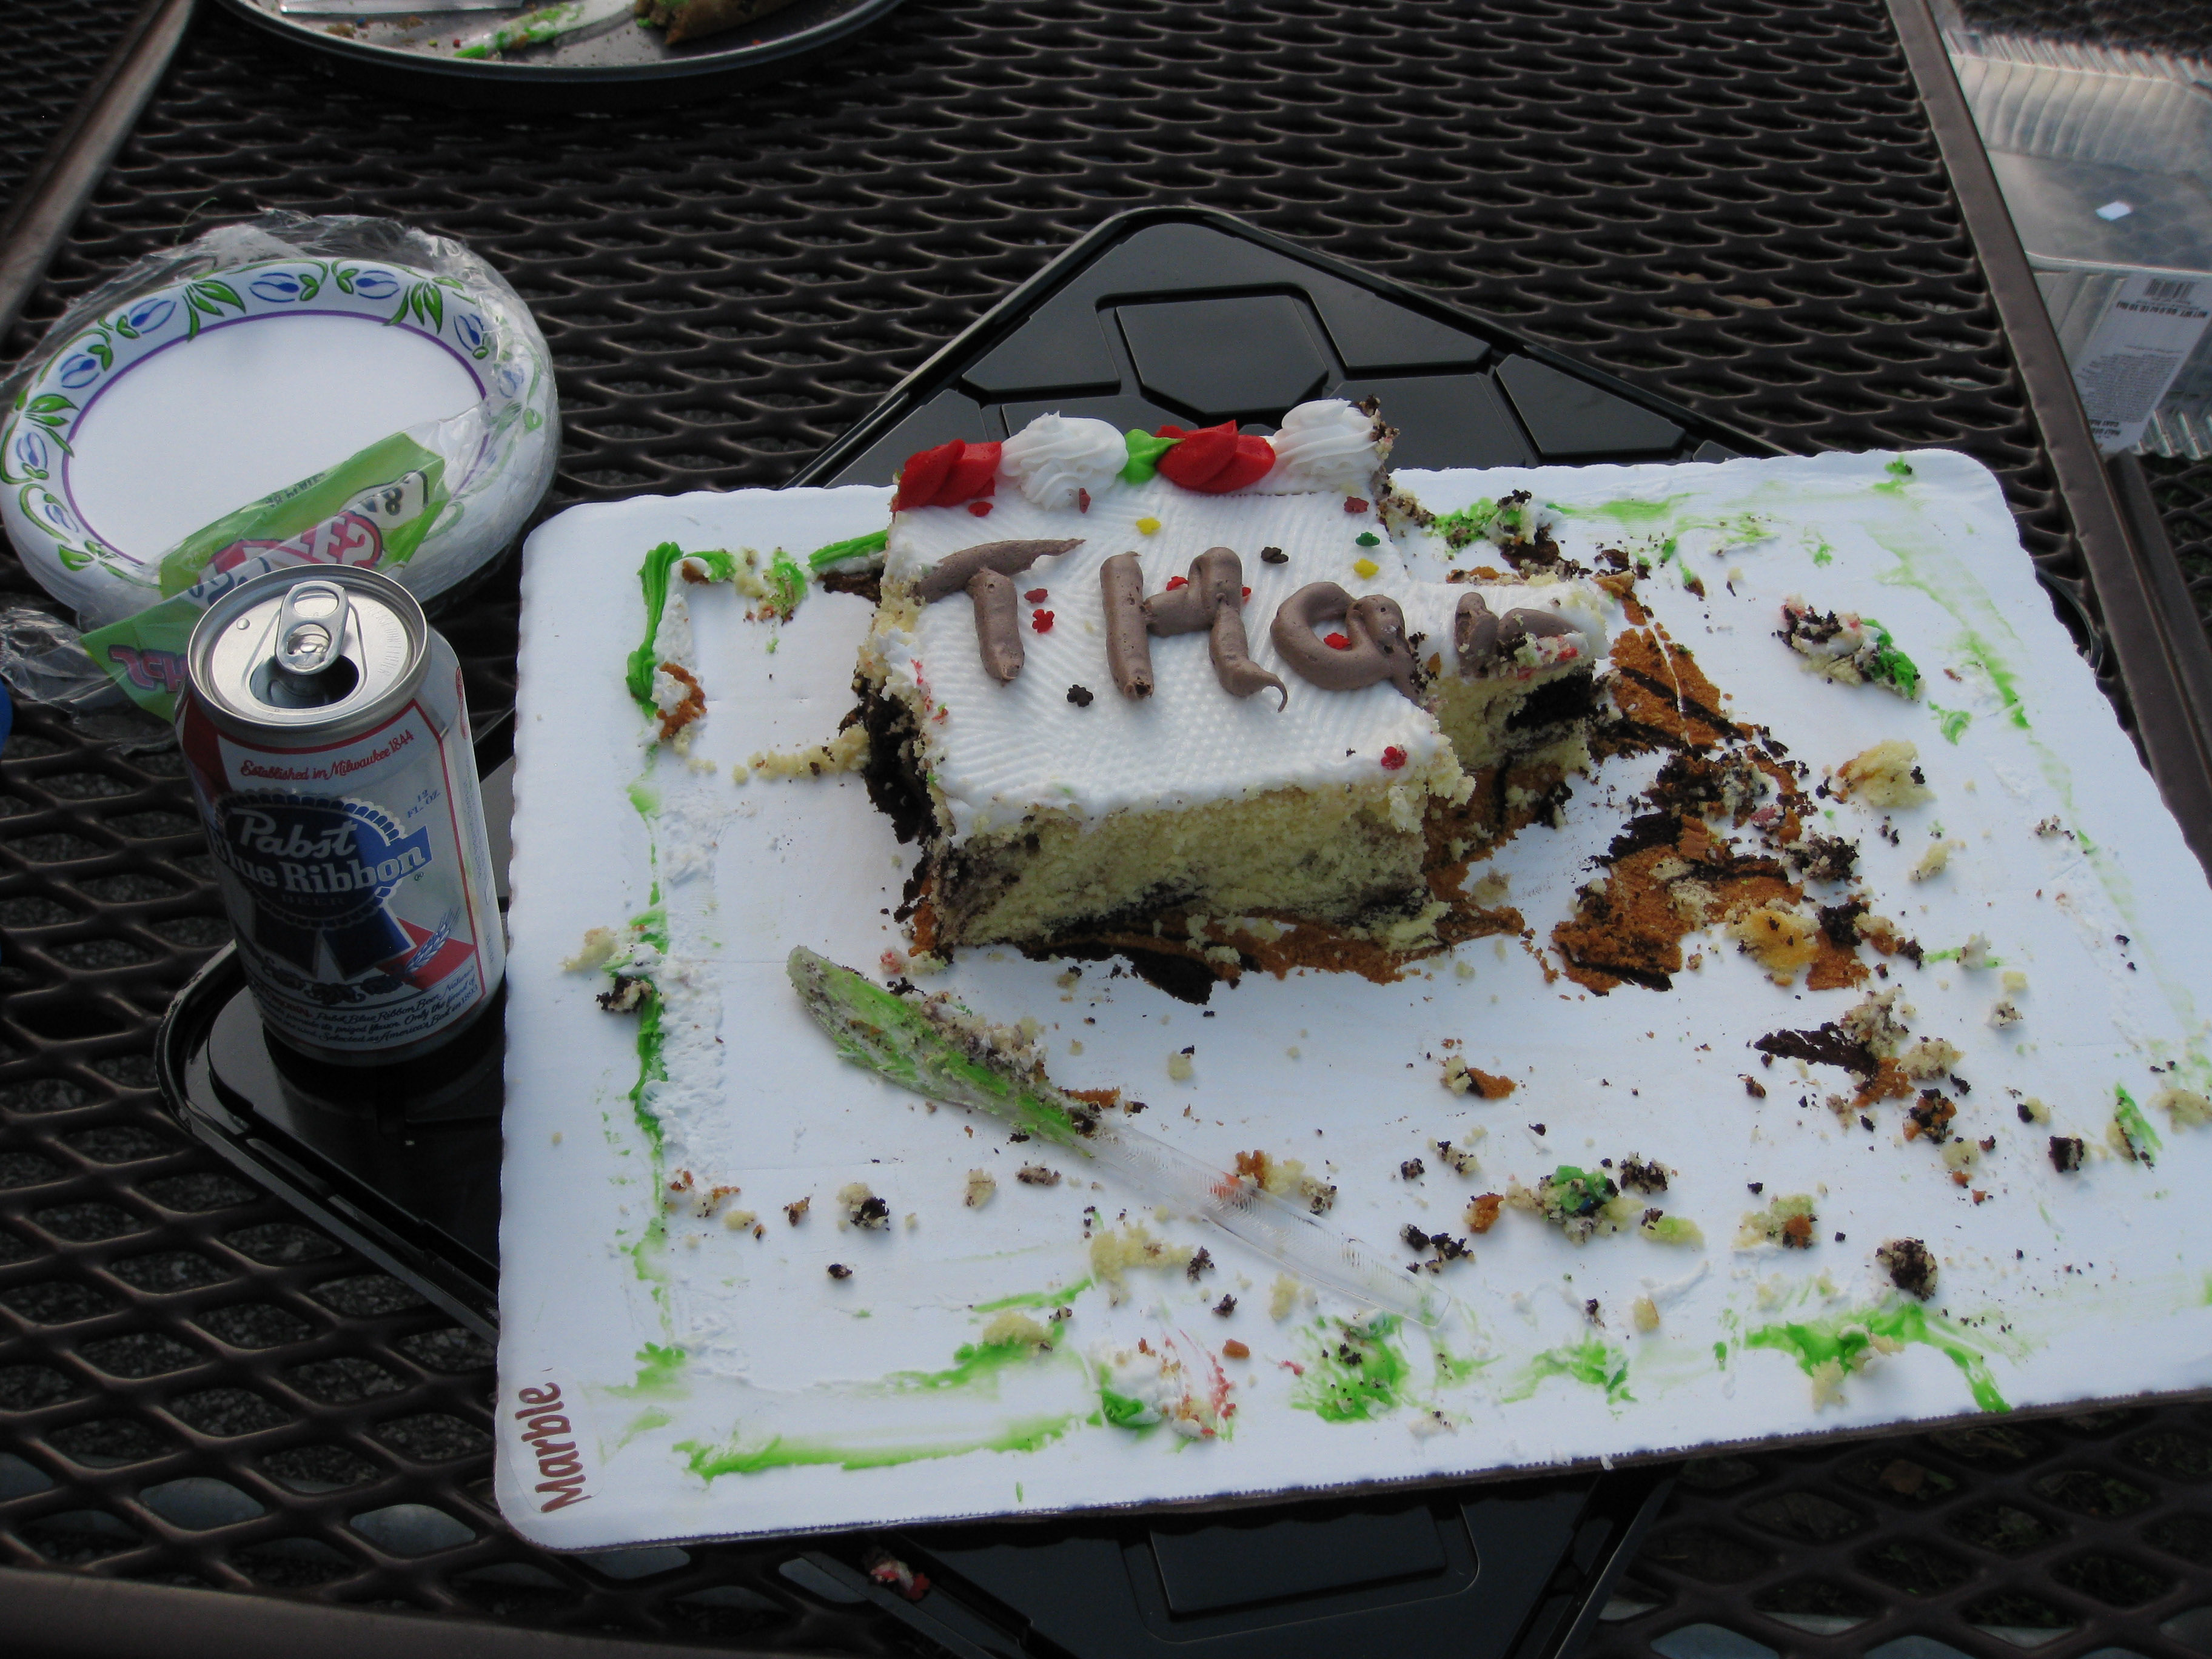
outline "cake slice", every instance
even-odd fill
[[[909,459],[894,503],[878,611],[859,662],[874,799],[925,851],[915,939],[923,950],[1001,942],[1035,951],[1175,927],[1194,939],[1207,917],[1322,924],[1401,951],[1435,947],[1431,824],[1468,802],[1477,774],[1547,747],[1573,761],[1605,641],[1601,593],[1579,583],[1446,585],[1413,580],[1384,512],[1389,432],[1370,407],[1328,399],[1292,410],[1273,440],[1220,428],[1125,434],[1101,422],[1043,416],[1003,445],[946,445]]]

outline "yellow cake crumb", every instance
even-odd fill
[[[1647,1334],[1658,1330],[1660,1324],[1660,1315],[1655,1301],[1650,1296],[1645,1295],[1636,1297],[1631,1306],[1636,1328],[1640,1332]]]
[[[988,1204],[994,1195],[997,1188],[996,1178],[986,1170],[972,1169],[966,1175],[963,1201],[966,1207],[980,1208]]]
[[[1834,774],[1831,789],[1838,799],[1855,799],[1877,809],[1902,808],[1919,805],[1934,798],[1917,763],[1917,746],[1906,740],[1893,739],[1876,744],[1846,761]]]
[[[563,960],[561,965],[564,971],[579,972],[597,969],[605,965],[620,947],[621,940],[616,930],[605,927],[594,927],[584,934],[581,946],[576,954]]]
[[[980,1345],[986,1346],[1020,1346],[1040,1352],[1049,1351],[1053,1346],[1052,1334],[1037,1321],[1016,1310],[1006,1310],[1000,1313],[986,1325],[980,1335]]]
[[[1120,1301],[1126,1271],[1137,1268],[1177,1269],[1186,1267],[1194,1254],[1191,1247],[1154,1237],[1140,1221],[1121,1230],[1103,1231],[1094,1237],[1090,1244],[1090,1260],[1094,1276],[1109,1288],[1109,1299]]]
[[[763,779],[779,781],[801,777],[817,777],[860,770],[866,760],[870,739],[864,726],[855,723],[825,744],[790,751],[763,751],[750,757],[750,767]]]
[[[1279,1322],[1286,1317],[1295,1310],[1301,1297],[1302,1286],[1297,1280],[1286,1274],[1278,1274],[1270,1289],[1269,1312],[1271,1319]]]
[[[1954,840],[1938,841],[1930,845],[1910,873],[1910,878],[1916,882],[1926,881],[1943,872],[1954,852],[1963,849],[1965,842]]]
[[[1738,916],[1729,924],[1727,931],[1762,967],[1777,984],[1788,985],[1815,959],[1821,934],[1818,921],[1786,907],[1771,904],[1758,907]]]
[[[726,1209],[722,1213],[723,1225],[732,1231],[746,1231],[754,1228],[757,1223],[757,1217],[755,1212],[740,1209]]]
[[[1171,1053],[1167,1059],[1167,1073],[1171,1080],[1188,1081],[1193,1077],[1194,1067],[1192,1055],[1188,1050]]]
[[[2212,1100],[2202,1092],[2176,1087],[2167,1087],[2154,1097],[2154,1104],[2166,1110],[2176,1127],[2196,1127],[2212,1121]]]

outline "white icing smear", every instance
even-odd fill
[[[1281,428],[1271,441],[1278,459],[1273,470],[1251,488],[1256,493],[1285,493],[1301,491],[1336,491],[1361,495],[1371,488],[1388,456],[1374,441],[1377,421],[1343,399],[1322,399],[1298,405],[1286,413]]]
[[[891,676],[927,694],[927,766],[951,810],[956,841],[1013,825],[1036,810],[1060,810],[1091,821],[1116,811],[1175,810],[1284,788],[1402,785],[1431,778],[1449,789],[1456,765],[1433,717],[1387,682],[1352,691],[1325,690],[1300,678],[1268,637],[1275,611],[1298,587],[1333,580],[1355,597],[1377,592],[1399,599],[1421,659],[1439,653],[1450,667],[1452,612],[1468,586],[1414,583],[1374,512],[1350,514],[1338,494],[1201,495],[1158,479],[1096,496],[1088,513],[1048,512],[1018,498],[1001,497],[984,519],[962,507],[922,509],[895,517],[886,557],[887,582],[909,581],[950,554],[983,541],[1082,538],[1082,545],[1017,574],[1025,664],[1017,679],[1001,685],[983,670],[970,599],[958,592],[923,607],[914,630],[878,632],[874,641]],[[1114,554],[1137,554],[1146,593],[1158,592],[1215,544],[1237,551],[1249,593],[1243,615],[1250,658],[1285,683],[1287,706],[1267,691],[1240,701],[1220,686],[1205,634],[1151,638],[1154,695],[1135,702],[1120,695],[1109,672],[1100,568]],[[1605,648],[1601,599],[1591,590],[1557,584],[1480,589],[1496,613],[1521,605],[1559,611],[1585,629],[1593,656]],[[1091,694],[1087,707],[1069,700],[1078,685]],[[1271,545],[1287,556],[1278,564],[1260,556]],[[1033,627],[1042,611],[1052,613],[1048,631]]]

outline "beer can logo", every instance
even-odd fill
[[[428,928],[393,914],[386,901],[403,883],[432,868],[435,860],[428,828],[408,830],[378,804],[352,797],[313,797],[273,792],[222,795],[214,805],[216,854],[248,888],[253,913],[246,932],[255,947],[298,972],[303,988],[333,977],[345,984],[313,987],[318,1000],[351,1000],[386,994],[406,986],[427,989],[460,967],[473,952],[453,937],[457,914],[442,916]]]

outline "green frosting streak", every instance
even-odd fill
[[[769,604],[781,619],[787,621],[806,595],[808,575],[787,554],[780,549],[775,553],[763,578],[770,591]]]
[[[1534,1356],[1520,1385],[1502,1397],[1510,1402],[1531,1397],[1544,1381],[1559,1376],[1602,1390],[1610,1402],[1634,1401],[1626,1386],[1630,1362],[1626,1353],[1592,1336],[1577,1344],[1546,1351]]]
[[[1963,632],[1958,643],[1989,678],[1997,691],[2012,725],[2027,731],[2030,726],[2018,690],[2017,678],[1983,637],[1970,629]]]
[[[1592,507],[1568,510],[1579,514],[1606,517],[1623,524],[1650,523],[1670,515],[1680,501],[1686,499],[1686,495],[1677,495],[1655,501],[1638,499],[1622,499]]]
[[[664,542],[649,551],[640,568],[640,580],[645,604],[646,628],[643,641],[627,659],[626,686],[633,699],[645,708],[652,708],[651,689],[654,672],[659,665],[655,648],[658,630],[665,606],[670,574],[684,556],[684,550],[675,542]]]
[[[605,1392],[624,1398],[666,1397],[683,1394],[679,1376],[690,1356],[683,1347],[677,1344],[658,1345],[647,1342],[636,1353],[640,1369],[631,1384],[611,1386]]]
[[[744,1448],[736,1439],[720,1446],[696,1441],[678,1443],[690,1472],[708,1481],[726,1474],[750,1474],[781,1468],[834,1466],[850,1470],[885,1468],[966,1455],[975,1451],[1035,1452],[1062,1437],[1082,1419],[1077,1413],[1019,1419],[996,1433],[969,1441],[935,1445],[854,1447],[822,1440],[776,1436],[755,1447]]]
[[[1059,1307],[1070,1304],[1082,1292],[1091,1287],[1092,1281],[1087,1276],[1066,1286],[1042,1291],[1018,1293],[988,1302],[972,1304],[972,1310],[980,1313],[991,1313],[1010,1309]]]
[[[1137,1431],[1153,1426],[1159,1419],[1143,1402],[1102,1386],[1100,1392],[1101,1405],[1105,1424]]]
[[[657,814],[661,805],[661,799],[658,789],[644,780],[638,780],[629,786],[628,793],[634,808],[643,817],[650,817]]]
[[[2115,1085],[2116,1102],[2114,1120],[2134,1156],[2145,1165],[2153,1165],[2162,1151],[2162,1143],[2124,1086]]]
[[[660,903],[657,882],[652,890],[650,908],[630,919],[629,926],[646,941],[665,953],[670,947],[671,939],[665,906]]]
[[[1871,486],[1875,491],[1888,494],[1901,494],[1906,482],[1914,477],[1913,469],[1899,456],[1892,459],[1885,467],[1885,471],[1890,475],[1887,481]]]
[[[1947,709],[1930,702],[1929,705],[1931,712],[1936,715],[1940,730],[1946,739],[1956,745],[1971,724],[1972,717],[1971,712],[1962,709]]]
[[[1725,1369],[1728,1362],[1728,1346],[1724,1340],[1716,1340],[1712,1346],[1717,1365],[1722,1369]]]
[[[1875,634],[1876,650],[1871,678],[1894,686],[1900,693],[1911,700],[1918,696],[1921,684],[1921,674],[1911,659],[1897,647],[1889,631],[1873,617],[1861,618]]]
[[[1031,1081],[996,1063],[990,1051],[973,1052],[920,1006],[802,947],[793,951],[787,969],[802,1000],[846,1058],[876,1071],[893,1082],[923,1096],[986,1111],[1054,1144],[1079,1148],[1083,1138],[1068,1097],[1048,1084]]]
[[[1366,1421],[1413,1402],[1408,1383],[1412,1370],[1403,1352],[1389,1340],[1401,1322],[1394,1315],[1377,1314],[1363,1324],[1343,1324],[1340,1339],[1331,1341],[1324,1333],[1304,1370],[1292,1384],[1291,1404],[1331,1423]]]
[[[887,546],[888,529],[828,544],[811,553],[807,560],[809,569],[818,574],[841,564],[885,551]]]
[[[2001,1413],[2011,1410],[1996,1386],[1983,1352],[1961,1337],[1955,1328],[1916,1303],[1909,1302],[1815,1319],[1767,1325],[1748,1334],[1746,1345],[1789,1353],[1808,1377],[1827,1364],[1838,1367],[1837,1377],[1861,1370],[1872,1360],[1877,1339],[1893,1344],[1917,1344],[1931,1347],[1951,1359],[1965,1376],[1977,1405],[1984,1411]]]
[[[1811,553],[1812,562],[1818,567],[1825,567],[1833,563],[1834,555],[1832,546],[1824,540]]]
[[[1125,435],[1127,459],[1119,475],[1123,482],[1134,485],[1140,485],[1150,481],[1157,473],[1158,459],[1178,442],[1180,439],[1159,437],[1138,430],[1130,430]]]
[[[636,1045],[640,1063],[639,1079],[629,1092],[635,1119],[649,1142],[657,1179],[664,1148],[664,1133],[659,1120],[646,1103],[646,1093],[652,1084],[666,1079],[660,1000],[656,991],[647,994],[640,1009]]]
[[[1453,550],[1462,549],[1477,537],[1485,534],[1499,516],[1500,505],[1496,500],[1481,500],[1457,511],[1437,515],[1432,527]]]
[[[995,1386],[995,1373],[1012,1365],[1024,1363],[1048,1350],[1038,1349],[1025,1342],[1017,1340],[996,1343],[963,1345],[955,1351],[955,1365],[936,1372],[904,1371],[892,1373],[884,1380],[898,1392],[924,1392],[975,1387],[988,1382]]]

